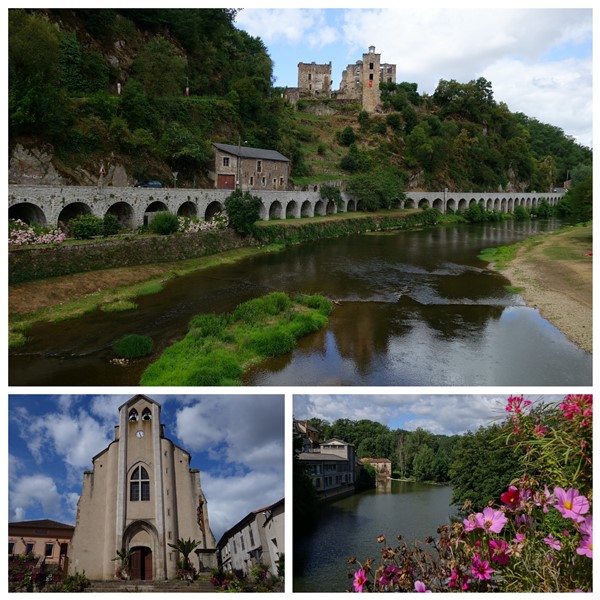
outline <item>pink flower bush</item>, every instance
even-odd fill
[[[58,228],[51,229],[45,228],[35,228],[18,219],[9,221],[9,245],[17,246],[39,244],[46,244],[61,243],[66,239],[66,235]]]

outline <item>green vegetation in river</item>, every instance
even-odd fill
[[[319,330],[327,323],[327,318],[333,308],[330,300],[319,295],[289,297],[285,292],[276,292],[242,303],[231,314],[199,314],[191,320],[188,333],[183,339],[166,349],[158,360],[147,367],[140,380],[140,385],[182,385],[195,386],[240,385],[244,369],[268,357],[284,354],[291,351],[299,338]]]

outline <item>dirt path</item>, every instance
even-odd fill
[[[501,271],[519,291],[527,304],[538,309],[545,318],[563,332],[569,339],[588,352],[592,352],[592,244],[592,225],[570,228],[566,230],[537,236],[518,245],[517,256]]]

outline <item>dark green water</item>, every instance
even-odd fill
[[[274,290],[324,294],[337,301],[328,326],[320,332],[302,339],[295,352],[267,361],[246,375],[245,385],[257,386],[343,385],[347,386],[496,385],[591,385],[593,360],[515,295],[506,292],[507,279],[489,269],[476,257],[483,248],[513,243],[552,226],[536,221],[521,223],[509,221],[498,224],[434,228],[418,231],[344,237],[291,247],[278,254],[260,256],[170,281],[162,293],[138,299],[139,309],[122,313],[97,312],[73,321],[38,326],[29,331],[30,342],[9,356],[9,384],[16,385],[137,385],[146,361],[123,367],[110,364],[112,343],[124,334],[135,333],[152,336],[157,353],[185,335],[190,318],[197,313],[230,311],[239,303]]]
[[[388,545],[395,546],[398,542],[396,535],[400,534],[407,543],[417,540],[423,541],[429,536],[436,536],[437,527],[448,522],[451,516],[457,513],[450,505],[452,490],[448,487],[392,481],[387,481],[387,487],[354,495],[326,506],[316,528],[307,537],[294,536],[294,571],[293,592],[344,592],[352,586],[352,580],[348,578],[348,573],[358,569],[358,565],[349,565],[347,561],[352,555],[362,562],[372,557],[378,563],[382,545],[377,543],[377,536],[385,534]]]

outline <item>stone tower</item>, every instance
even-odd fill
[[[379,89],[380,73],[380,54],[376,54],[374,46],[370,46],[368,53],[363,54],[363,66],[361,74],[362,104],[362,109],[370,113],[374,112],[380,102],[380,93]]]
[[[76,524],[72,542],[70,573],[85,571],[87,578],[94,580],[114,579],[118,561],[112,561],[118,550],[131,550],[133,554],[130,565],[131,579],[152,580],[170,579],[176,576],[180,555],[168,544],[175,544],[179,538],[196,540],[201,543],[191,557],[193,566],[201,571],[216,567],[215,541],[209,525],[206,501],[201,489],[199,470],[190,468],[190,455],[165,437],[164,426],[160,422],[161,405],[144,395],[136,395],[119,408],[119,425],[115,426],[115,437],[112,443],[92,459],[93,470],[84,472],[82,493],[78,503]]]

